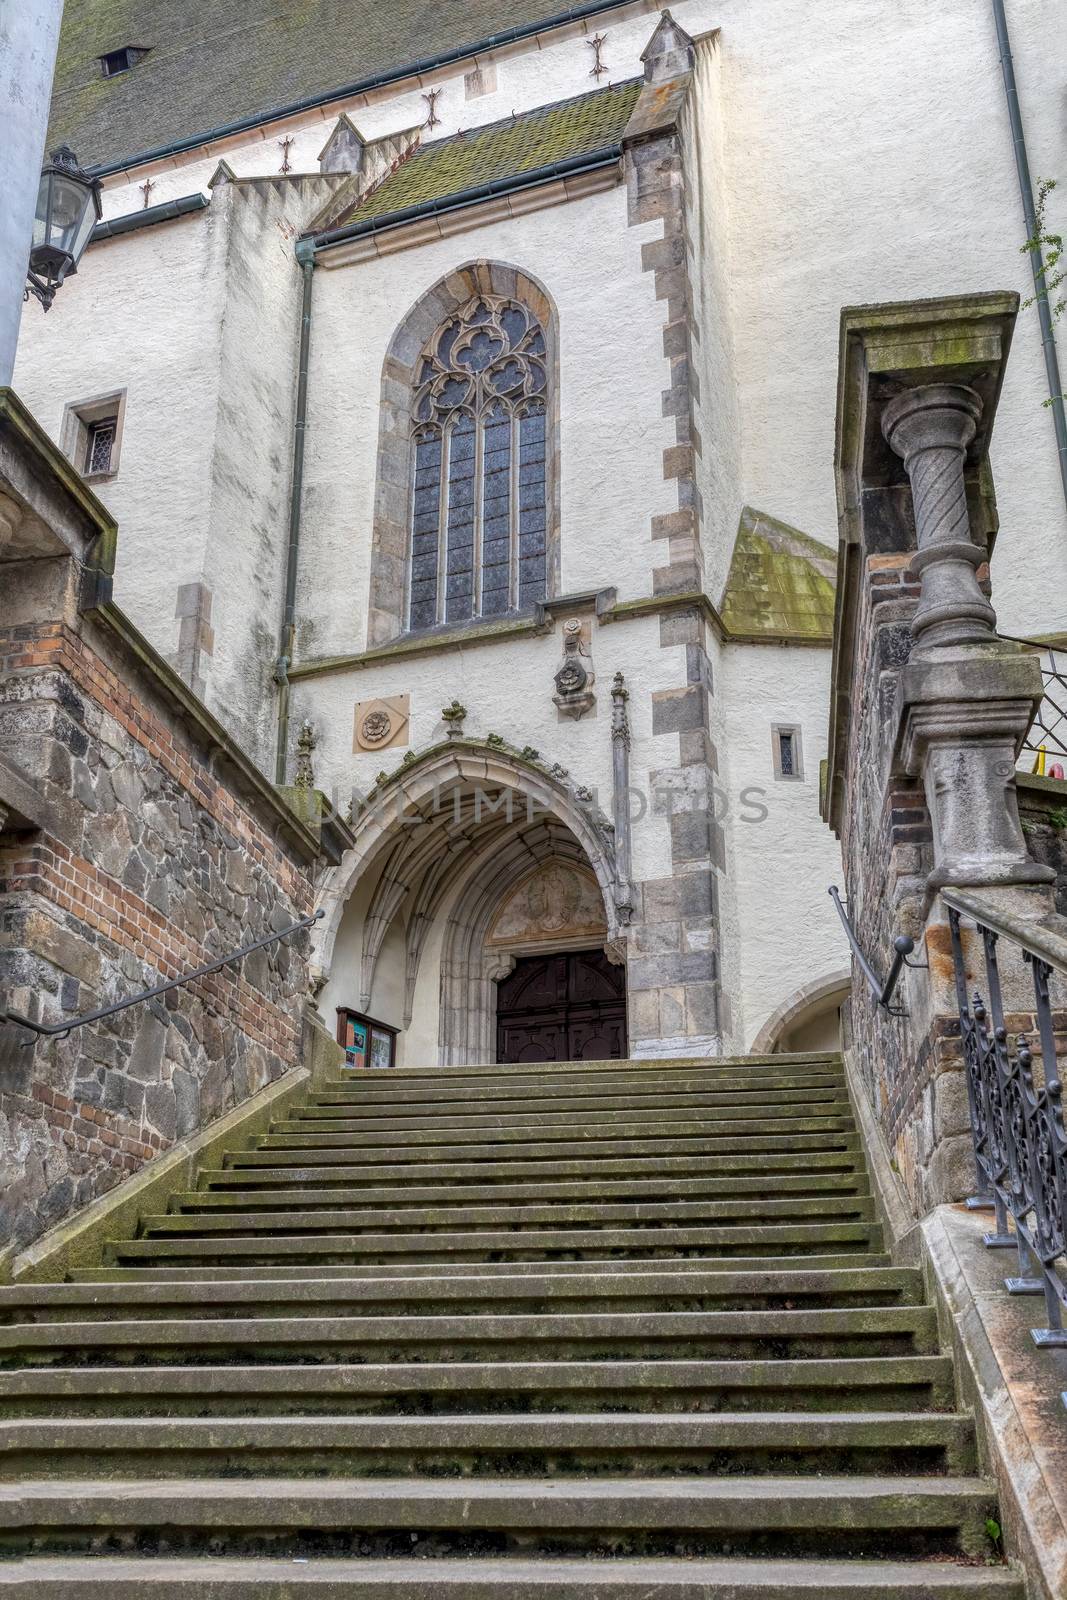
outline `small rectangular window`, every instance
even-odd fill
[[[773,725],[772,730],[772,756],[775,779],[786,781],[803,779],[800,728],[794,725]]]
[[[82,475],[90,481],[114,478],[118,471],[123,431],[126,390],[120,390],[68,405],[65,411],[60,439],[61,449]]]
[[[89,423],[85,462],[83,470],[86,476],[110,472],[117,427],[117,417],[111,417]]]

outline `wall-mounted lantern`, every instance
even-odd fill
[[[26,298],[32,292],[47,312],[59,286],[76,270],[94,227],[101,217],[100,182],[78,166],[77,159],[70,147],[62,146],[52,153],[41,174],[27,275]]]

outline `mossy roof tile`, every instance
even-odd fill
[[[832,639],[834,617],[835,557],[823,544],[775,519],[746,507],[743,511],[720,610],[727,633],[738,636],[812,640]]]
[[[207,0],[66,0],[53,91],[50,146],[67,141],[83,162],[105,167],[176,141],[204,135],[225,124],[264,117],[286,104],[324,99],[349,84],[400,71],[408,65],[474,46],[508,30],[534,26],[567,10],[563,0],[465,0],[433,6],[405,0]],[[102,75],[99,56],[129,45],[149,50],[132,70],[108,79]]]
[[[422,144],[335,225],[372,220],[432,200],[443,199],[464,191],[616,145],[621,138],[640,90],[639,79],[540,108],[478,129]]]

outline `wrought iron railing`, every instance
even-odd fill
[[[853,954],[864,975],[877,1004],[890,1015],[900,1016],[905,1014],[902,1008],[893,1008],[891,1003],[904,967],[919,965],[906,960],[914,949],[914,940],[904,935],[894,938],[894,957],[888,974],[884,982],[877,975],[860,945],[847,913],[847,903],[843,900],[837,887],[832,885],[828,891],[837,911]]]
[[[1067,647],[1043,641],[1004,635],[1040,653],[1044,693],[1024,743],[1022,758],[1030,770],[1042,776],[1064,777],[1067,773]]]
[[[1017,1249],[1018,1273],[1005,1281],[1011,1293],[1043,1293],[1047,1326],[1031,1331],[1038,1346],[1067,1346],[1063,1317],[1067,1294],[1067,1149],[1050,982],[1054,972],[1067,973],[1067,938],[1045,925],[1036,925],[987,904],[980,896],[949,888],[942,892],[948,909],[977,1175],[977,1191],[971,1205],[993,1205],[996,1229],[985,1237],[986,1246]],[[1011,1042],[1006,1025],[998,950],[1001,939],[1016,947],[1031,972],[1038,1053],[1036,1060],[1028,1035],[1020,1034]],[[985,993],[969,994],[961,925],[963,917],[975,923],[984,957]]]
[[[174,989],[209,975],[237,962],[249,955],[311,926],[325,915],[321,909],[279,931],[238,948],[212,962],[122,1000],[71,1019],[51,1024],[42,1023],[10,1010],[0,1013],[0,1022],[14,1024],[45,1038],[65,1038],[75,1029],[97,1022],[133,1006],[158,997]]]

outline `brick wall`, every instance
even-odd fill
[[[294,921],[312,906],[312,857],[280,806],[238,770],[196,717],[181,714],[155,664],[104,626],[67,608],[62,618],[0,624],[0,758],[23,773],[47,809],[48,826],[6,828],[0,838],[0,982],[8,1008],[49,1022],[83,1013],[175,976]],[[10,1025],[0,1029],[0,1240],[21,1244],[297,1064],[306,987],[308,935],[303,933],[182,989],[56,1040],[44,1041]]]

